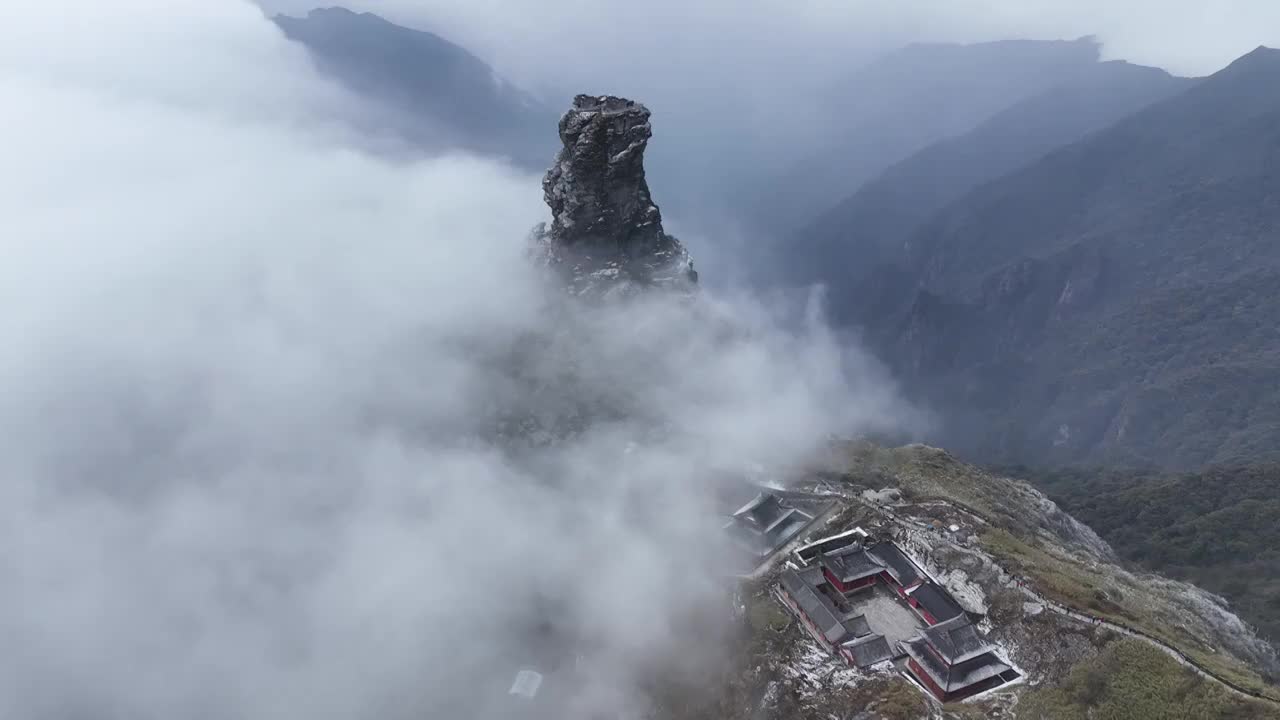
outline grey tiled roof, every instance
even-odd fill
[[[864,615],[854,615],[852,616],[847,616],[843,619],[844,624],[853,637],[860,638],[871,634],[871,629]]]
[[[819,568],[811,567],[798,571],[788,569],[782,572],[779,579],[783,590],[788,594],[813,625],[822,632],[824,639],[834,646],[871,635],[872,630],[864,615],[842,613],[820,587],[826,582]]]
[[[822,555],[821,563],[831,571],[833,575],[843,583],[854,581],[879,574],[884,568],[864,551],[858,550],[854,552]]]
[[[759,556],[768,555],[798,534],[813,516],[791,506],[784,500],[769,492],[761,492],[750,502],[738,509],[725,524],[725,528],[733,538]]]
[[[846,644],[842,648],[849,650],[854,659],[854,663],[857,667],[864,668],[892,658],[894,654],[884,636],[880,635],[872,635]]]
[[[926,610],[934,617],[937,622],[941,623],[963,615],[965,610],[948,594],[934,583],[925,583],[916,588],[911,595]]]
[[[842,582],[851,582],[886,571],[903,586],[910,587],[926,579],[921,570],[892,542],[881,542],[864,549],[860,543],[851,543],[846,546],[821,554],[818,559],[824,565]]]
[[[800,531],[812,517],[797,509],[791,509],[779,518],[766,530],[765,535],[772,543],[779,546],[788,540]]]
[[[894,578],[902,585],[908,587],[925,579],[918,567],[894,544],[890,542],[880,542],[867,549],[868,553],[886,567]]]
[[[762,493],[734,514],[735,517],[741,519],[753,527],[763,532],[776,520],[789,510],[777,496],[770,493]]]
[[[785,570],[780,577],[780,582],[783,588],[813,625],[817,627],[825,640],[832,645],[838,645],[851,636],[851,632],[844,623],[841,615],[829,598],[818,591],[811,585],[803,580],[799,574],[791,570]]]
[[[950,665],[941,660],[928,649],[927,642],[922,636],[900,643],[903,649],[945,693],[957,692],[976,683],[987,680],[1012,668],[993,653],[988,652],[962,663]]]
[[[821,568],[815,566],[812,566],[796,571],[796,574],[806,583],[815,588],[825,582]]]
[[[754,554],[762,557],[771,553],[776,548],[768,536],[749,526],[745,523],[740,522],[737,518],[733,518],[723,527],[730,537]]]
[[[969,620],[967,616],[962,615],[924,630],[922,634],[927,641],[948,663],[961,663],[995,649],[994,645],[981,635],[976,627]]]

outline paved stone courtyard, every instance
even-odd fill
[[[917,614],[893,591],[883,585],[877,584],[870,588],[850,595],[847,600],[854,611],[863,614],[872,632],[884,635],[891,647],[896,647],[897,642],[913,637],[924,624]]]

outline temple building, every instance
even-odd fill
[[[859,542],[821,554],[816,558],[827,580],[839,591],[845,593],[880,582],[894,589],[902,597],[925,581],[924,573],[891,542],[880,542],[865,547]]]
[[[796,561],[780,575],[777,594],[819,644],[854,667],[867,668],[890,661],[941,702],[965,698],[1019,678],[1018,672],[999,655],[999,648],[979,632],[971,616],[947,590],[932,580],[923,569],[893,542],[875,542],[859,529],[817,541],[794,551]]]
[[[724,526],[730,536],[757,556],[762,557],[769,555],[793,538],[813,520],[814,516],[794,506],[775,493],[762,491],[753,499],[733,513]]]
[[[783,601],[799,618],[810,635],[829,651],[837,653],[850,665],[865,668],[891,659],[896,654],[882,635],[873,633],[864,615],[848,612],[842,612],[822,589],[823,576],[816,567],[799,571],[787,569],[780,576],[779,595]]]
[[[939,700],[945,702],[965,698],[1011,681],[1018,677],[1018,673],[998,655],[998,648],[984,637],[965,615],[960,615],[952,619],[924,629],[915,637],[900,644],[908,658],[907,667],[911,674]]]
[[[932,626],[965,616],[963,608],[944,590],[935,583],[924,583],[913,589],[907,597],[907,601],[918,612],[928,625]]]

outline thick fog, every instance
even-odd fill
[[[460,156],[400,163],[367,153],[337,118],[360,113],[357,103],[315,75],[304,54],[248,3],[193,0],[32,3],[0,24],[0,143],[6,167],[0,185],[0,541],[1,716],[19,718],[340,718],[505,717],[515,669],[578,666],[576,687],[548,685],[552,717],[644,707],[636,685],[673,658],[705,666],[717,660],[717,625],[690,618],[727,616],[729,558],[721,554],[705,479],[716,472],[785,467],[804,458],[826,435],[887,429],[909,416],[863,358],[835,343],[814,313],[784,325],[760,302],[705,293],[693,303],[655,297],[596,309],[567,305],[524,256],[527,232],[545,213],[537,180],[498,164]]]

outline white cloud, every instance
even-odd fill
[[[341,126],[316,124],[317,107],[356,113],[251,6],[198,0],[126,0],[110,4],[64,0],[30,5],[0,28],[0,152],[7,163],[0,188],[0,456],[0,628],[0,716],[29,718],[276,718],[474,716],[476,698],[503,697],[510,664],[551,649],[529,636],[531,622],[546,615],[590,639],[608,703],[629,696],[631,671],[681,639],[680,613],[717,597],[718,581],[697,570],[713,557],[693,550],[706,525],[701,469],[753,459],[776,464],[793,460],[825,432],[884,426],[897,412],[894,397],[816,323],[785,333],[763,308],[740,298],[707,298],[692,309],[657,297],[627,308],[574,313],[556,305],[522,255],[526,230],[544,214],[537,179],[464,156],[397,164],[361,151]],[[563,444],[531,448],[498,436],[498,418],[564,418],[592,398],[627,411]]]

